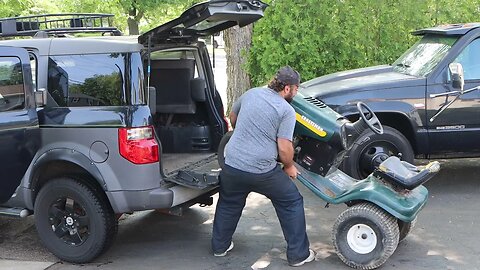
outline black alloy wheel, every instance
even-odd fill
[[[52,253],[62,260],[74,263],[87,263],[94,259],[104,252],[112,243],[118,230],[117,221],[112,209],[105,196],[99,191],[78,180],[70,178],[58,178],[47,182],[40,190],[36,198],[34,208],[35,222],[37,231],[42,242]]]
[[[79,203],[68,197],[61,197],[51,204],[48,213],[48,217],[51,226],[56,236],[64,241],[67,245],[77,246],[83,244],[89,236],[89,231],[90,219],[85,210]]]

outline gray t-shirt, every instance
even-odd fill
[[[281,138],[292,140],[295,124],[295,112],[293,108],[286,100],[273,90],[268,88],[253,88],[242,95],[235,103],[232,108],[232,111],[237,114],[236,126],[233,134],[226,148],[225,164],[240,170],[252,173],[265,173],[272,170],[276,166],[278,157],[277,138]]]

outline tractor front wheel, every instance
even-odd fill
[[[375,205],[370,203],[362,203],[353,206],[344,211],[337,219],[333,228],[333,241],[337,254],[344,263],[353,268],[358,269],[374,269],[379,267],[384,264],[389,257],[394,253],[399,241],[399,229],[397,219],[382,209]]]

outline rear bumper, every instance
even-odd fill
[[[121,191],[105,192],[110,202],[115,213],[121,213],[146,210],[155,209],[168,209],[183,204],[183,203],[195,201],[195,199],[210,195],[216,191],[217,187],[213,187],[200,190],[188,188],[179,185],[175,185],[169,188],[157,188],[148,190],[132,191]]]

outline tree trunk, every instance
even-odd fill
[[[127,20],[129,32],[129,35],[138,35],[139,33],[139,27],[138,23],[139,21],[137,11],[135,8],[133,8],[129,10],[129,15]]]
[[[227,116],[230,111],[234,101],[235,101],[247,90],[251,87],[250,78],[245,69],[248,53],[251,45],[252,37],[253,25],[251,24],[241,28],[237,26],[225,30],[224,34],[225,48],[227,64]]]

